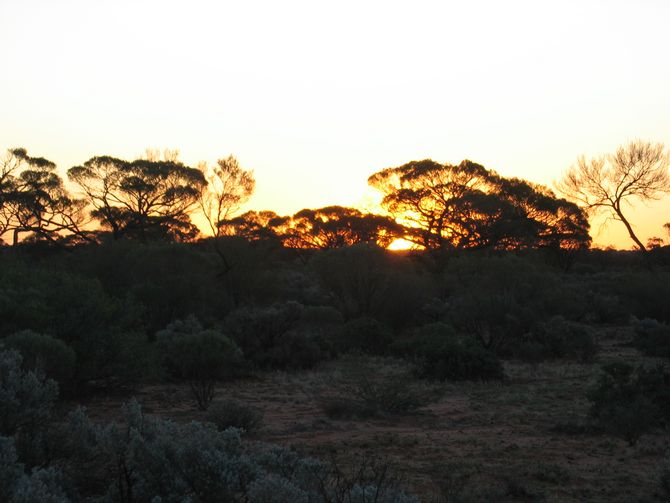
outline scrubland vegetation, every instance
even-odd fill
[[[439,265],[424,252],[390,252],[365,244],[311,254],[235,238],[218,238],[232,268],[226,275],[216,275],[220,262],[211,242],[181,244],[120,242],[61,250],[26,244],[1,254],[0,303],[3,482],[9,501],[69,500],[149,501],[159,495],[163,500],[226,501],[415,501],[398,490],[426,501],[655,501],[666,491],[670,379],[668,371],[670,274],[666,249],[654,250],[654,264],[632,252],[582,251],[567,273],[544,252],[465,252]]]
[[[64,501],[322,502],[667,501],[670,497],[670,370],[670,247],[661,245],[633,252],[590,249],[587,216],[581,208],[532,183],[502,177],[466,160],[456,167],[424,161],[373,174],[370,182],[386,191],[386,217],[333,206],[282,217],[263,211],[234,216],[235,209],[253,190],[253,179],[230,159],[220,161],[212,177],[243,176],[239,193],[225,183],[205,194],[189,188],[208,188],[206,175],[169,160],[122,161],[100,156],[75,169],[72,176],[88,189],[88,202],[75,203],[56,180],[51,164],[15,150],[12,158],[30,169],[6,172],[1,191],[6,233],[26,236],[0,248],[0,500],[13,502]],[[212,217],[215,237],[199,238],[188,217],[197,204]],[[72,226],[61,209],[74,207],[99,222],[98,228]],[[385,249],[393,236],[414,241],[421,249],[395,252]],[[151,214],[142,202],[153,193],[163,209]]]

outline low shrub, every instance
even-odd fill
[[[379,417],[412,412],[437,400],[441,395],[441,391],[438,387],[414,381],[414,369],[405,363],[390,359],[367,359],[360,357],[349,357],[340,361],[339,368],[323,383],[319,392],[319,400],[324,411],[330,417],[338,418],[349,417]]]
[[[450,326],[440,323],[433,323],[419,328],[413,331],[410,336],[394,344],[394,352],[399,355],[409,356],[415,361],[417,375],[422,378],[442,381],[449,380],[474,380],[487,381],[504,379],[504,373],[502,364],[494,352],[483,347],[478,341],[471,337],[458,336]]]
[[[50,417],[53,405],[58,395],[58,387],[55,381],[38,376],[34,372],[22,370],[22,356],[15,350],[0,352],[0,435],[6,435],[29,434],[45,423]]]
[[[664,323],[661,323],[653,319],[645,318],[634,323],[633,328],[635,335],[632,345],[648,356],[652,356],[670,358],[670,326]]]
[[[24,330],[10,335],[1,341],[5,347],[16,350],[21,354],[23,362],[23,368],[43,373],[47,377],[55,380],[62,386],[70,380],[74,373],[76,357],[75,352],[62,341],[51,336],[39,334],[30,330]]]
[[[545,322],[537,324],[532,330],[530,344],[536,346],[533,353],[549,358],[561,358],[566,357],[575,358],[581,362],[592,362],[595,358],[598,348],[593,330],[585,324],[567,320],[560,316],[555,316]]]
[[[318,317],[314,316],[314,311],[294,301],[289,301],[265,307],[245,307],[238,309],[229,315],[226,320],[226,328],[242,350],[246,358],[258,368],[267,369],[301,369],[310,368],[330,356],[324,334],[317,325]],[[332,315],[323,320],[324,325],[332,325]]]
[[[661,490],[663,495],[670,500],[670,458],[667,458],[663,464],[661,469],[660,478],[659,483],[660,481]]]
[[[207,420],[215,425],[220,432],[230,427],[243,429],[247,432],[253,431],[259,428],[262,424],[263,416],[263,412],[259,409],[249,406],[239,401],[230,399],[228,400],[216,401],[211,404],[207,412]]]
[[[202,410],[206,410],[214,396],[214,387],[217,382],[235,377],[241,373],[243,360],[240,350],[230,339],[218,331],[210,329],[204,329],[194,317],[186,320],[173,322],[166,329],[157,333],[157,342],[165,366],[172,376],[188,381],[198,406]]]
[[[627,441],[630,445],[634,445],[643,434],[656,427],[666,424],[670,421],[670,374],[666,373],[663,366],[649,368],[639,367],[635,368],[626,363],[616,362],[602,367],[603,372],[596,385],[587,395],[592,404],[590,411],[590,417],[596,427],[604,431],[620,437]]]
[[[393,334],[389,328],[375,319],[370,317],[361,317],[349,321],[345,323],[338,338],[338,347],[341,352],[362,352],[377,355],[382,355],[388,353],[388,348],[393,340]]]

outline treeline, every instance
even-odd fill
[[[590,245],[589,226],[585,213],[574,204],[556,197],[549,189],[522,180],[506,178],[473,162],[464,161],[458,165],[442,164],[427,160],[384,170],[372,175],[368,182],[384,194],[382,205],[388,215],[367,214],[355,209],[336,206],[303,210],[292,216],[281,216],[269,211],[251,211],[239,216],[234,216],[253,193],[255,180],[252,172],[242,169],[233,157],[220,159],[213,167],[201,162],[195,169],[180,163],[176,151],[148,152],[146,158],[128,161],[108,156],[97,156],[66,171],[73,191],[68,191],[53,162],[41,157],[30,157],[25,149],[11,149],[0,166],[0,234],[6,242],[16,245],[21,240],[71,244],[109,240],[132,239],[144,242],[155,240],[186,242],[200,238],[200,231],[192,221],[196,213],[204,216],[211,234],[241,236],[249,240],[273,239],[290,248],[327,249],[362,243],[372,243],[385,247],[401,238],[425,249],[439,252],[464,249],[509,249],[551,248],[557,250],[586,248]]]

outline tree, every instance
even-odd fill
[[[376,244],[384,248],[388,246],[398,237],[402,234],[402,227],[389,218],[381,215],[365,214],[353,208],[338,206],[330,206],[318,209],[304,209],[289,218],[271,220],[269,224],[281,238],[285,246],[293,248],[320,249],[330,249],[343,247],[361,243]]]
[[[563,199],[557,199],[549,189],[517,179],[504,178],[478,164],[465,160],[458,165],[442,164],[429,160],[411,162],[399,167],[386,169],[372,175],[367,182],[385,194],[381,204],[389,213],[406,226],[406,239],[432,251],[456,249],[488,248],[517,249],[531,247],[583,247],[589,245],[588,222],[577,206]]]
[[[24,148],[10,149],[0,165],[0,236],[8,232],[12,232],[12,243],[17,244],[21,234],[29,233],[31,238],[57,241],[65,233],[87,239],[87,233],[83,230],[86,220],[83,212],[84,202],[70,197],[66,190],[53,162],[41,157],[31,157]]]
[[[663,144],[637,140],[618,148],[615,153],[587,160],[584,156],[579,158],[576,165],[570,168],[558,184],[558,189],[569,198],[575,201],[592,213],[608,211],[614,219],[622,222],[626,228],[630,237],[642,253],[648,250],[636,234],[631,223],[624,214],[623,209],[624,204],[631,204],[631,200],[638,199],[644,201],[659,199],[664,193],[670,192],[670,175],[667,170],[670,163],[670,154],[666,153]]]
[[[274,212],[269,210],[262,211],[248,211],[241,215],[228,219],[218,221],[219,235],[228,236],[238,236],[250,241],[279,239],[273,228],[275,222],[283,222],[286,217],[281,217]]]
[[[198,168],[209,183],[203,187],[198,200],[200,208],[208,223],[214,237],[220,237],[222,233],[221,223],[230,219],[251,196],[255,188],[255,179],[252,171],[245,170],[241,168],[236,158],[231,155],[227,158],[219,159],[214,167],[210,168],[206,163],[200,163]]]
[[[100,221],[102,226],[110,230],[114,239],[125,237],[136,237],[145,242],[150,237],[160,237],[179,240],[193,239],[199,231],[191,222],[189,213],[196,204],[201,193],[207,182],[201,171],[187,166],[176,160],[159,160],[139,159],[131,162],[108,156],[98,156],[90,159],[81,166],[74,167],[68,170],[68,176],[81,190],[92,210],[91,215]]]

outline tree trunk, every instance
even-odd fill
[[[638,238],[634,232],[632,227],[628,221],[623,215],[619,207],[615,205],[614,209],[617,215],[622,222],[625,226],[631,238],[635,243],[641,252],[645,253],[648,251],[644,245]]]

